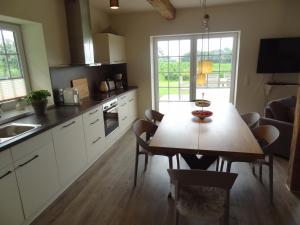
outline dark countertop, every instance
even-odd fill
[[[18,119],[10,121],[14,123],[29,124],[40,124],[41,126],[33,130],[17,136],[11,139],[0,144],[0,152],[9,148],[24,141],[37,135],[76,117],[86,112],[115,97],[117,97],[127,92],[137,89],[137,87],[128,87],[127,89],[112,91],[106,94],[99,94],[94,96],[90,99],[83,100],[79,106],[59,106],[48,109],[46,116],[38,116],[34,114]]]

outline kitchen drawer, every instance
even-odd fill
[[[96,139],[99,137],[103,138],[104,140],[105,136],[104,125],[103,119],[102,122],[100,119],[96,119],[96,120],[90,123],[88,123],[84,122],[84,127],[85,135],[87,143],[91,143]]]
[[[105,135],[97,135],[94,139],[90,139],[90,142],[87,142],[86,144],[88,159],[89,162],[92,162],[98,159],[105,151],[106,150],[105,145]]]
[[[122,131],[124,129],[129,125],[130,121],[129,122],[130,116],[128,114],[124,114],[120,116],[119,119],[119,125]]]
[[[127,94],[124,94],[119,97],[118,98],[118,104],[119,106],[126,102],[127,102]]]
[[[126,94],[127,95],[127,99],[129,102],[132,98],[136,98],[136,91],[131,91]]]
[[[1,169],[6,166],[12,163],[12,159],[11,152],[8,148],[7,150],[5,150],[1,152],[0,153],[0,169]]]
[[[99,119],[101,121],[103,121],[103,115],[102,106],[95,108],[94,109],[87,112],[83,114],[83,121],[86,123],[91,123],[96,120]]]
[[[50,131],[47,131],[28,140],[17,145],[12,147],[11,149],[13,160],[16,161],[22,158],[26,155],[42,147],[45,143],[52,142],[52,139]]]

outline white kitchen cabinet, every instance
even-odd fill
[[[118,98],[119,110],[118,112],[119,116],[119,126],[121,131],[126,131],[126,130],[137,117],[136,92],[137,91],[132,91],[127,93],[126,93]]]
[[[98,106],[98,107],[85,113],[83,116],[84,132],[85,134],[86,146],[88,161],[90,163],[96,161],[105,151],[105,131],[104,126],[103,115],[102,106]]]
[[[96,33],[93,38],[94,44],[94,51],[95,61],[98,62],[112,64],[125,63],[126,61],[125,48],[125,40],[123,36],[113,34],[109,33]]]
[[[23,209],[25,214],[25,218],[28,218],[33,215],[45,205],[54,195],[60,188],[58,176],[58,172],[53,145],[52,138],[50,132],[45,132],[45,133],[11,148],[14,153],[15,151],[30,152],[17,161],[14,162],[18,185],[21,198],[23,205]]]
[[[128,93],[128,101],[129,117],[128,115],[129,119],[128,118],[129,122],[130,123],[134,122],[137,118],[137,96],[136,91],[133,91]]]
[[[75,180],[84,167],[87,163],[87,159],[85,147],[84,131],[83,130],[82,115],[68,121],[52,129],[52,133],[53,139],[56,158],[58,166],[60,182],[64,186],[68,185]]]
[[[20,197],[15,174],[13,169],[13,165],[11,163],[11,165],[4,167],[0,170],[0,224],[3,225],[19,225],[23,223],[24,219]],[[10,154],[9,150],[4,151]]]

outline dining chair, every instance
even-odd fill
[[[144,120],[137,120],[133,125],[133,130],[135,134],[137,142],[136,143],[136,154],[135,161],[134,182],[134,187],[136,186],[138,167],[138,163],[140,154],[145,156],[145,160],[144,171],[146,171],[148,163],[148,157],[149,153],[157,155],[167,156],[169,160],[169,168],[173,170],[173,162],[172,157],[177,154],[167,154],[169,155],[161,154],[156,154],[150,151],[149,144],[151,140],[151,138],[154,134],[158,127],[158,126],[154,124],[151,122]],[[179,166],[178,163],[177,166]]]
[[[147,109],[146,111],[145,109],[145,116],[146,120],[155,124],[155,125],[159,125],[157,123],[161,122],[164,116],[165,115],[157,111],[151,109]]]
[[[280,134],[278,129],[275,127],[271,125],[263,125],[258,127],[253,130],[253,134],[257,140],[261,147],[265,155],[264,159],[261,159],[253,161],[248,161],[244,159],[236,159],[228,158],[226,159],[227,163],[227,167],[226,172],[230,172],[231,168],[231,164],[234,162],[252,162],[253,164],[253,172],[255,175],[255,169],[254,165],[259,163],[259,177],[262,182],[262,166],[265,165],[269,168],[269,183],[270,201],[272,204],[273,200],[273,157],[272,146],[278,138]],[[221,164],[221,171],[223,169]]]
[[[180,215],[187,216],[197,217],[203,221],[208,221],[218,219],[221,224],[229,225],[230,197],[230,191],[238,175],[234,173],[227,173],[194,169],[196,170],[173,170],[169,169],[168,172],[171,179],[171,183],[175,186],[175,225],[179,224]]]
[[[247,125],[251,131],[259,125],[260,115],[256,112],[249,112],[251,113],[241,114],[241,117],[243,120]],[[218,171],[220,167],[220,172],[221,171],[223,170],[224,162],[225,161],[227,160],[228,162],[228,158],[224,159],[224,157],[219,157],[216,164],[216,171]],[[219,165],[220,162],[220,166]]]
[[[162,120],[164,116],[165,115],[159,112],[151,109],[146,109],[145,112],[145,117],[147,121],[151,122],[156,125],[159,126],[159,124]],[[180,168],[180,165],[179,154],[176,154],[176,159],[178,168]]]
[[[249,112],[251,113],[241,114],[241,116],[244,121],[248,126],[250,130],[252,130],[258,126],[260,118],[260,114],[256,112]]]

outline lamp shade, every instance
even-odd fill
[[[117,0],[110,0],[110,8],[113,9],[118,9],[119,7],[119,1]]]
[[[202,71],[201,69],[202,73],[207,74],[212,73],[213,69],[213,62],[210,60],[203,60],[201,63]]]
[[[198,86],[204,86],[206,83],[206,74],[202,73],[198,73],[197,76],[196,82]]]

